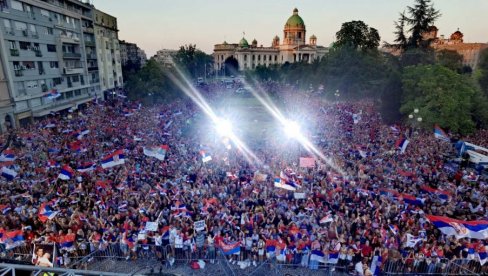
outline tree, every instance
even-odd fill
[[[150,59],[143,68],[134,74],[129,76],[125,83],[125,88],[127,89],[129,98],[135,100],[145,100],[150,103],[153,103],[171,100],[179,97],[182,95],[169,76],[170,72],[158,63],[154,59]]]
[[[337,40],[335,44],[337,47],[341,47],[346,46],[351,47],[355,49],[360,49],[364,50],[375,49],[379,46],[380,37],[378,32],[375,28],[370,27],[362,21],[352,21],[350,22],[343,23],[341,28],[336,34],[336,38]]]
[[[430,127],[436,124],[462,134],[467,134],[474,130],[475,122],[478,118],[475,103],[481,95],[479,90],[476,85],[472,82],[472,79],[460,74],[440,65],[421,65],[419,66],[412,66],[405,68],[402,76],[403,94],[402,105],[400,111],[404,114],[410,114],[415,108],[419,108],[419,113],[423,119],[423,125]]]
[[[410,17],[406,17],[406,21],[408,22],[411,27],[409,30],[411,34],[409,41],[409,46],[414,48],[421,47],[425,48],[430,46],[428,44],[422,43],[424,40],[422,34],[427,31],[429,27],[433,25],[435,21],[441,16],[440,12],[434,8],[433,4],[431,4],[431,0],[416,0],[416,3],[413,7],[409,6],[407,7]]]
[[[450,69],[457,72],[462,73],[462,69],[463,67],[462,63],[463,57],[455,51],[453,50],[449,50],[446,49],[436,52],[436,55],[437,63]]]
[[[484,95],[488,97],[488,48],[483,50],[480,54],[480,60],[479,62],[477,76],[478,74],[478,81],[480,86],[484,93]]]
[[[405,12],[404,12],[400,14],[400,19],[399,17],[398,21],[394,22],[395,27],[395,31],[394,33],[395,37],[394,44],[390,44],[386,42],[384,42],[384,47],[389,48],[391,48],[397,50],[405,51],[408,45],[408,40],[405,34],[405,29],[406,17]]]
[[[190,45],[181,46],[175,56],[175,61],[179,68],[186,72],[189,76],[195,79],[199,77],[204,77],[205,75],[210,73],[210,69],[212,68],[213,60],[212,56],[208,55],[202,51],[196,48],[196,44],[188,44]]]

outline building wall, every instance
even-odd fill
[[[0,55],[0,133],[5,133],[9,127],[14,127],[13,104],[11,99],[10,92],[9,83],[7,75],[8,71],[6,72],[4,68],[6,64],[3,63],[4,57]],[[4,33],[0,32],[0,41],[3,37],[3,34]]]
[[[23,123],[37,117],[46,115],[53,111],[74,107],[93,98],[92,85],[89,81],[88,74],[84,29],[91,17],[91,6],[77,1],[49,0],[45,2],[36,0],[6,0],[6,6],[0,14],[0,30],[3,34],[0,38],[0,51],[4,61],[14,106],[15,119]],[[55,99],[46,98],[46,92],[56,90],[62,95]]]
[[[178,51],[177,50],[163,49],[158,51],[154,57],[155,60],[159,63],[166,67],[173,67],[175,64],[173,59],[175,55],[176,55]]]
[[[120,47],[118,38],[117,19],[114,17],[95,9],[94,12],[94,29],[97,48],[98,69],[100,82],[101,91],[109,91],[123,86],[122,67],[121,62]]]

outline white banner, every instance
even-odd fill
[[[145,229],[147,231],[151,231],[155,232],[158,231],[158,223],[156,222],[146,222]]]
[[[306,193],[294,193],[294,198],[297,199],[305,199],[306,197]]]
[[[206,227],[205,220],[202,220],[194,222],[194,227],[196,231],[201,231],[205,229]]]

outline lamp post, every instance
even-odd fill
[[[415,128],[419,125],[416,124],[420,124],[423,120],[423,118],[417,113],[419,113],[419,109],[417,108],[415,108],[413,112],[413,114],[409,114],[408,118],[412,121],[410,126]]]
[[[336,101],[338,101],[338,99],[340,96],[340,91],[337,89],[334,94],[335,98],[336,96]]]

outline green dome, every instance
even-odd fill
[[[240,40],[239,45],[240,47],[244,48],[248,48],[249,46],[248,42],[244,37]]]
[[[298,14],[298,10],[296,7],[293,11],[293,15],[288,19],[285,25],[287,27],[305,27],[305,24],[303,20]]]

